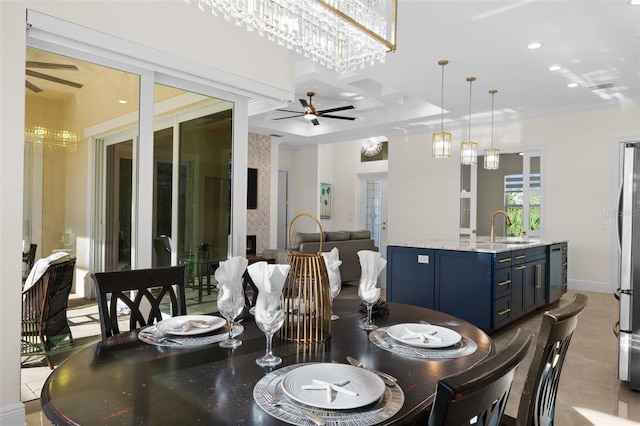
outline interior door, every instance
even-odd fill
[[[278,175],[278,193],[277,216],[277,248],[282,249],[287,248],[287,227],[289,219],[288,218],[288,204],[289,206],[288,194],[289,172],[285,170],[279,170]]]
[[[370,231],[372,238],[382,254],[386,258],[387,230],[388,223],[387,218],[387,173],[378,173],[376,174],[366,174],[360,176],[361,184],[361,227]]]

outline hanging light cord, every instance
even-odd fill
[[[493,149],[494,123],[494,101],[496,90],[491,90],[490,92],[492,95],[492,113],[491,118],[492,116],[491,125],[491,149]]]
[[[448,60],[440,60],[438,63],[440,64],[442,68],[441,83],[441,133],[445,132],[444,131],[443,129],[444,111],[444,67],[447,63],[448,65]]]
[[[467,140],[471,141],[471,110],[472,90],[472,82],[476,79],[473,77],[468,77],[467,79],[469,82],[470,87],[469,90],[469,139]]]

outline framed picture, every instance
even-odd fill
[[[331,184],[325,183],[321,183],[320,194],[320,219],[331,219]]]

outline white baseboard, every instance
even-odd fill
[[[568,282],[568,288],[572,290],[578,290],[612,294],[615,290],[615,286],[610,283],[597,282],[593,282],[580,280],[573,280],[569,279]]]
[[[0,425],[5,426],[24,426],[26,420],[25,411],[25,407],[23,403],[18,403],[10,406],[0,407]]]

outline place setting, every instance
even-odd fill
[[[168,318],[153,325],[141,329],[138,334],[138,339],[146,343],[158,346],[180,347],[187,346],[196,346],[205,345],[222,342],[229,338],[229,327],[226,320],[218,316],[206,315],[185,315]],[[235,323],[230,337],[235,337],[242,333],[244,329],[243,325]]]
[[[477,344],[470,339],[449,328],[426,323],[401,323],[386,327],[379,327],[369,333],[369,340],[377,346],[390,352],[414,358],[431,359],[447,359],[463,357],[474,353],[477,349]]]
[[[266,412],[280,420],[297,425],[374,425],[395,415],[404,404],[404,393],[400,386],[387,384],[376,372],[351,365],[336,363],[306,363],[283,367],[266,374],[254,387],[253,396],[256,403]]]

